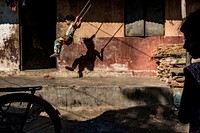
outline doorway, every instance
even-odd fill
[[[20,27],[21,50],[21,70],[41,69],[54,68],[56,67],[56,59],[50,58],[48,57],[53,53],[53,49],[54,41],[56,37],[56,0],[23,0],[19,3],[19,7]]]

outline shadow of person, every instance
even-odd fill
[[[71,67],[67,66],[65,67],[67,70],[74,71],[74,69],[78,66],[79,66],[78,69],[79,69],[78,71],[79,77],[83,77],[83,72],[85,68],[86,68],[91,71],[95,70],[94,69],[95,61],[97,57],[102,61],[103,61],[103,53],[104,49],[100,49],[102,50],[100,52],[95,49],[95,45],[93,41],[93,38],[96,36],[94,35],[89,38],[84,38],[83,41],[87,49],[87,51],[85,55],[80,56],[80,57],[75,59]]]

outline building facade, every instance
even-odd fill
[[[179,28],[183,20],[182,13],[181,0],[128,0],[89,0],[91,7],[89,9],[84,16],[81,27],[75,32],[73,44],[69,46],[63,46],[61,53],[60,58],[49,58],[53,51],[54,40],[58,37],[64,35],[67,28],[64,21],[64,17],[68,14],[78,15],[82,10],[88,1],[88,0],[53,0],[49,1],[29,0],[10,0],[10,4],[4,0],[0,0],[0,48],[0,71],[17,71],[41,69],[56,68],[60,71],[65,71],[65,66],[71,66],[74,60],[87,52],[87,50],[83,42],[83,38],[88,38],[95,34],[96,35],[94,39],[95,49],[99,51],[104,47],[104,61],[96,60],[95,63],[94,71],[105,72],[130,73],[134,76],[156,76],[157,70],[157,61],[152,58],[159,45],[164,44],[168,45],[173,44],[183,44],[184,40]],[[200,7],[200,2],[195,0],[186,0],[186,13],[188,14]]]

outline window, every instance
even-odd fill
[[[125,0],[125,36],[139,36],[143,37],[150,36],[163,36],[164,34],[164,0]]]

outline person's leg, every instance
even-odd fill
[[[78,72],[79,76],[79,78],[83,77],[83,71],[79,70]]]
[[[72,36],[70,35],[66,35],[66,38],[64,42],[65,45],[69,45],[72,44],[73,40]]]
[[[60,53],[62,44],[61,40],[62,42],[61,38],[59,38],[55,40],[54,43],[54,54],[53,54],[49,57],[58,57]]]
[[[83,61],[80,61],[78,73],[79,74],[79,78],[83,77],[83,73],[85,66],[85,65]]]
[[[81,60],[82,56],[79,58],[75,59],[72,65],[72,67],[70,67],[66,66],[65,68],[71,71],[75,71],[73,70],[79,65],[80,65]]]

